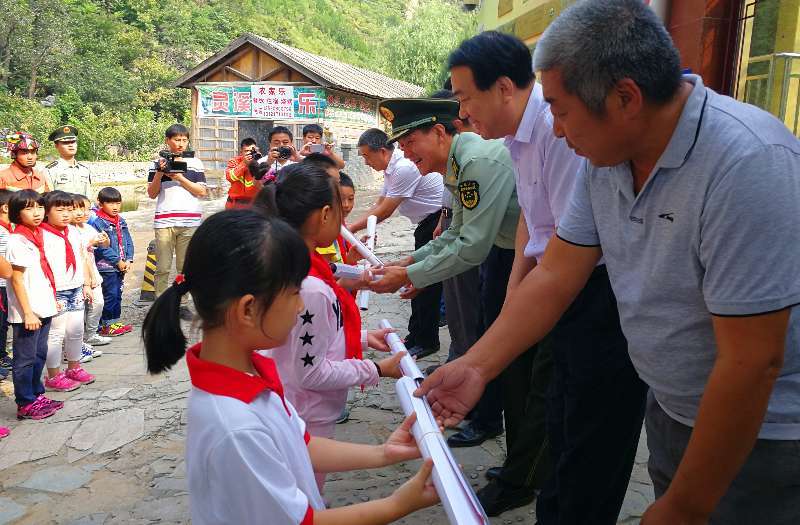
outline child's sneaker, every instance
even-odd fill
[[[103,352],[102,351],[92,347],[92,357],[96,359],[97,358],[101,357],[103,354]]]
[[[82,343],[81,354],[79,361],[81,363],[86,363],[92,361],[93,357],[93,349],[90,344]]]
[[[88,338],[85,342],[90,345],[94,346],[101,346],[105,345],[110,344],[112,338],[108,337],[104,337],[96,334]]]
[[[56,410],[62,409],[64,405],[64,402],[50,399],[44,396],[45,395],[41,395],[36,399],[41,401],[42,404],[51,406]]]
[[[69,392],[78,389],[82,384],[66,376],[64,372],[61,372],[53,377],[45,380],[45,386],[48,391],[53,391]]]
[[[105,326],[102,327],[99,332],[100,335],[106,337],[117,337],[123,335],[127,333],[119,322],[114,324]]]
[[[0,358],[0,368],[3,368],[7,370],[11,370],[12,368],[12,360],[10,356],[6,355],[5,355],[1,357]]]
[[[0,439],[7,437],[10,435],[10,431],[9,429],[4,427],[0,427]]]
[[[120,323],[115,323],[117,326],[121,328],[124,332],[124,333],[128,333],[132,332],[133,328],[132,325],[128,324]]]
[[[52,406],[43,402],[41,397],[29,404],[18,408],[17,417],[19,419],[29,419],[40,420],[51,416],[57,411]]]
[[[80,367],[68,369],[65,373],[66,377],[74,381],[78,382],[82,384],[89,384],[95,382],[95,377],[87,372]]]

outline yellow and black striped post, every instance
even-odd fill
[[[148,246],[147,254],[140,294],[139,303],[151,303],[155,301],[154,275],[156,270],[155,240],[152,240]]]

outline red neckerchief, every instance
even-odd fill
[[[24,225],[21,225],[14,229],[14,235],[20,235],[32,243],[38,249],[40,256],[40,263],[42,271],[49,282],[53,291],[54,297],[56,293],[55,279],[49,263],[45,255],[43,239],[43,234],[40,228],[31,229],[31,228]]]
[[[0,220],[0,227],[2,227],[6,229],[9,233],[13,233],[14,229],[13,225],[11,223],[5,222]]]
[[[281,399],[288,414],[291,415],[285,400],[283,387],[274,361],[255,352],[252,355],[252,362],[259,375],[254,376],[226,366],[204,360],[200,356],[202,342],[189,348],[186,355],[187,364],[193,386],[212,394],[230,397],[248,404],[252,403],[263,391],[268,390],[277,394]]]
[[[118,244],[119,252],[119,257],[121,261],[125,259],[124,247],[123,238],[121,231],[121,218],[119,214],[117,216],[113,217],[104,212],[101,208],[96,211],[96,215],[104,220],[111,223],[115,226]]]
[[[74,249],[71,244],[68,237],[68,226],[61,230],[58,229],[47,223],[42,223],[40,227],[44,230],[49,232],[63,239],[65,246],[66,270],[70,271],[71,267],[74,271],[76,268],[76,261]]]
[[[319,278],[333,290],[340,304],[345,336],[345,354],[347,359],[362,359],[361,332],[361,323],[360,312],[353,296],[340,286],[334,277],[328,261],[314,251],[311,256],[311,267],[309,275]]]

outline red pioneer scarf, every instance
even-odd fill
[[[71,267],[74,271],[76,267],[76,261],[74,249],[69,240],[68,235],[68,227],[66,227],[62,230],[60,230],[47,223],[43,223],[39,226],[44,230],[45,230],[59,237],[64,241],[65,245],[66,271],[70,271]]]
[[[329,262],[315,252],[311,256],[311,268],[309,274],[322,280],[333,290],[340,304],[345,336],[345,353],[347,359],[362,359],[361,332],[361,325],[360,312],[353,296],[340,286],[334,277]]]
[[[35,245],[39,252],[41,269],[50,283],[55,297],[56,289],[54,275],[47,259],[45,255],[43,239],[43,234],[40,228],[30,229],[32,228],[22,225],[15,228],[14,233],[16,235],[20,235]]]
[[[2,227],[6,229],[9,233],[13,233],[14,229],[13,225],[10,223],[2,221],[0,221],[0,227]]]
[[[125,261],[124,245],[122,233],[121,228],[121,218],[118,214],[115,218],[101,210],[96,211],[97,216],[106,221],[114,225],[116,230],[117,239],[119,251],[119,261]]]

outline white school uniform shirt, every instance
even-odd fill
[[[0,256],[5,257],[7,249],[8,240],[10,236],[11,232],[4,226],[0,224]],[[4,288],[8,285],[6,279],[0,278],[0,288]]]
[[[66,246],[62,238],[48,231],[43,229],[43,234],[45,254],[51,267],[53,274],[57,291],[72,290],[83,286],[85,281],[84,266],[84,256],[85,246],[82,235],[74,225],[67,225],[67,235],[75,255],[75,266],[67,270],[66,265]]]
[[[10,234],[6,255],[8,262],[14,266],[26,268],[23,274],[23,285],[26,291],[31,310],[40,318],[48,318],[57,314],[57,306],[53,288],[41,268],[39,251],[35,245],[19,234]],[[8,323],[24,323],[24,314],[13,288],[10,283],[7,288],[8,298]]]
[[[253,353],[253,364],[259,375],[251,375],[200,359],[201,345],[197,344],[187,352],[187,363],[193,386],[188,403],[188,423],[186,443],[186,460],[192,522],[196,525],[240,525],[270,523],[312,525],[314,511],[326,509],[318,489],[307,447],[310,437],[302,419],[292,405],[284,399],[282,386],[273,360]]]
[[[261,352],[274,359],[284,384],[286,398],[292,403],[309,426],[313,436],[318,428],[334,424],[345,405],[349,388],[361,385],[377,386],[379,379],[376,366],[370,360],[346,359],[345,337],[340,304],[333,290],[318,277],[307,276],[302,283],[300,293],[305,306],[285,345]],[[366,348],[366,331],[362,331],[362,348]]]
[[[76,227],[81,235],[84,249],[84,254],[89,265],[93,280],[99,287],[103,280],[101,275],[97,267],[94,252],[96,248],[92,243],[96,240],[99,235],[99,232],[91,226],[84,224],[84,225]]]

